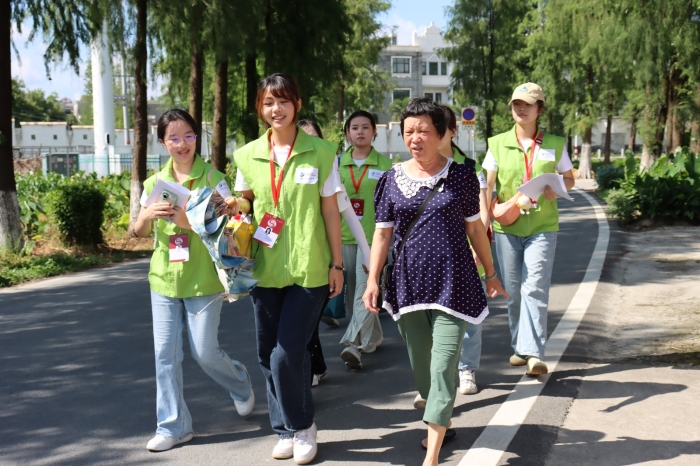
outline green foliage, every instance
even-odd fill
[[[62,239],[67,245],[90,246],[97,246],[103,242],[102,227],[106,202],[106,196],[103,191],[94,185],[95,177],[72,177],[68,183],[58,186],[48,196],[48,212],[51,219]]]
[[[649,170],[638,172],[635,157],[628,152],[625,162],[625,179],[621,181],[619,190],[611,190],[606,199],[610,206],[609,213],[618,217],[622,224],[627,224],[636,216],[640,219],[646,218],[668,222],[681,221],[700,223],[700,156],[685,148],[670,157],[663,156],[656,160]]]
[[[634,194],[624,189],[611,189],[608,193],[605,199],[608,205],[607,212],[610,215],[618,218],[621,226],[625,227],[631,223],[635,218],[637,210],[634,198]]]
[[[613,188],[619,188],[621,180],[624,180],[625,172],[624,168],[610,164],[611,165],[604,165],[598,168],[595,172],[595,179],[600,189],[607,190]]]
[[[96,185],[104,194],[106,198],[105,220],[116,221],[118,225],[122,225],[120,221],[124,214],[129,214],[130,204],[131,172],[124,172],[118,175],[108,175],[102,178]],[[128,219],[126,226],[128,228]]]
[[[51,190],[68,182],[68,178],[62,175],[52,172],[44,176],[31,174],[21,175],[16,175],[17,190],[20,209],[20,218],[25,239],[25,249],[28,253],[33,247],[35,242],[41,239],[48,229],[49,223],[44,203],[47,195]]]
[[[397,99],[392,102],[389,107],[388,113],[389,113],[393,121],[400,121],[401,115],[406,107],[410,99],[411,98],[407,97],[403,99]]]
[[[40,122],[38,121],[53,122],[67,121],[67,116],[58,100],[58,96],[55,92],[46,96],[43,90],[27,90],[23,80],[12,78],[12,116],[15,120],[15,124],[18,128],[21,121]]]
[[[487,138],[494,135],[493,119],[496,114],[501,114],[503,107],[508,101],[514,87],[519,84],[518,68],[528,68],[528,64],[520,56],[526,44],[525,36],[519,27],[532,7],[532,3],[518,0],[504,0],[497,2],[490,0],[456,0],[453,5],[446,8],[448,24],[444,40],[453,45],[440,51],[441,55],[454,64],[451,77],[455,92],[455,101],[462,105],[478,105],[477,129],[481,135]]]

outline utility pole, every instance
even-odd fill
[[[109,147],[114,145],[115,124],[114,117],[114,96],[112,66],[107,35],[106,21],[103,25],[101,34],[96,37],[91,46],[91,54],[93,86],[93,97],[95,154],[94,171],[100,176],[109,175]]]
[[[126,77],[125,66],[125,58],[123,55],[122,58],[120,67],[121,77],[121,82],[123,102],[123,114],[125,138],[125,145],[130,145],[129,123],[128,114],[128,94]]]

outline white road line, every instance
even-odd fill
[[[517,383],[513,391],[499,409],[460,462],[458,466],[496,466],[512,440],[549,379],[550,375],[556,368],[563,354],[574,335],[590,303],[600,278],[606,255],[610,234],[608,224],[603,209],[595,199],[584,191],[577,189],[576,192],[584,196],[594,209],[598,224],[598,238],[585,275],[570,304],[547,343],[547,355],[545,359],[551,373],[536,379],[525,376]]]

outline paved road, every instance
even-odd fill
[[[220,465],[291,464],[269,458],[274,442],[267,416],[264,383],[255,358],[253,310],[248,300],[224,305],[220,331],[222,348],[249,367],[258,401],[253,415],[244,420],[238,417],[228,394],[203,373],[188,354],[184,364],[186,400],[193,416],[196,438],[188,444],[160,454],[147,453],[144,446],[155,430],[155,386],[150,306],[146,260],[52,279],[0,291],[0,394],[4,408],[0,413],[0,465],[119,464]],[[317,464],[420,464],[424,453],[418,445],[426,432],[418,411],[412,409],[414,386],[405,347],[390,316],[382,313],[386,341],[375,354],[364,356],[362,372],[348,372],[339,357],[342,329],[329,329],[322,323],[322,341],[330,372],[314,390],[320,446]],[[521,368],[511,368],[506,361],[511,353],[504,300],[490,301],[491,314],[485,322],[482,368],[478,373],[479,395],[458,397],[453,418],[458,438],[444,446],[440,463],[457,465],[523,374]],[[558,368],[502,458],[501,464],[544,464],[580,382],[569,377],[582,367],[589,338],[595,337],[596,327],[594,322],[576,335]],[[549,317],[549,332],[553,331],[584,276],[596,240],[597,226],[591,205],[579,194],[574,194],[575,202],[561,201],[562,226],[558,241]]]

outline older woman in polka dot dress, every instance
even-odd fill
[[[375,190],[376,227],[371,250],[368,283],[363,299],[368,310],[378,313],[377,302],[379,291],[377,281],[388,254],[391,240],[395,234],[395,265],[383,306],[398,323],[400,332],[406,343],[419,395],[426,400],[424,419],[428,426],[427,453],[423,465],[437,465],[439,450],[450,423],[458,384],[458,363],[464,333],[468,322],[479,323],[489,314],[485,296],[467,241],[467,235],[486,270],[487,293],[492,297],[505,293],[496,275],[490,255],[489,243],[483,223],[479,221],[479,184],[473,160],[450,167],[455,162],[439,155],[438,146],[447,129],[447,122],[443,110],[428,98],[415,98],[409,102],[401,117],[401,130],[412,160],[396,165],[382,176]],[[402,253],[398,255],[398,247],[418,209],[440,179],[444,181],[407,237]]]

